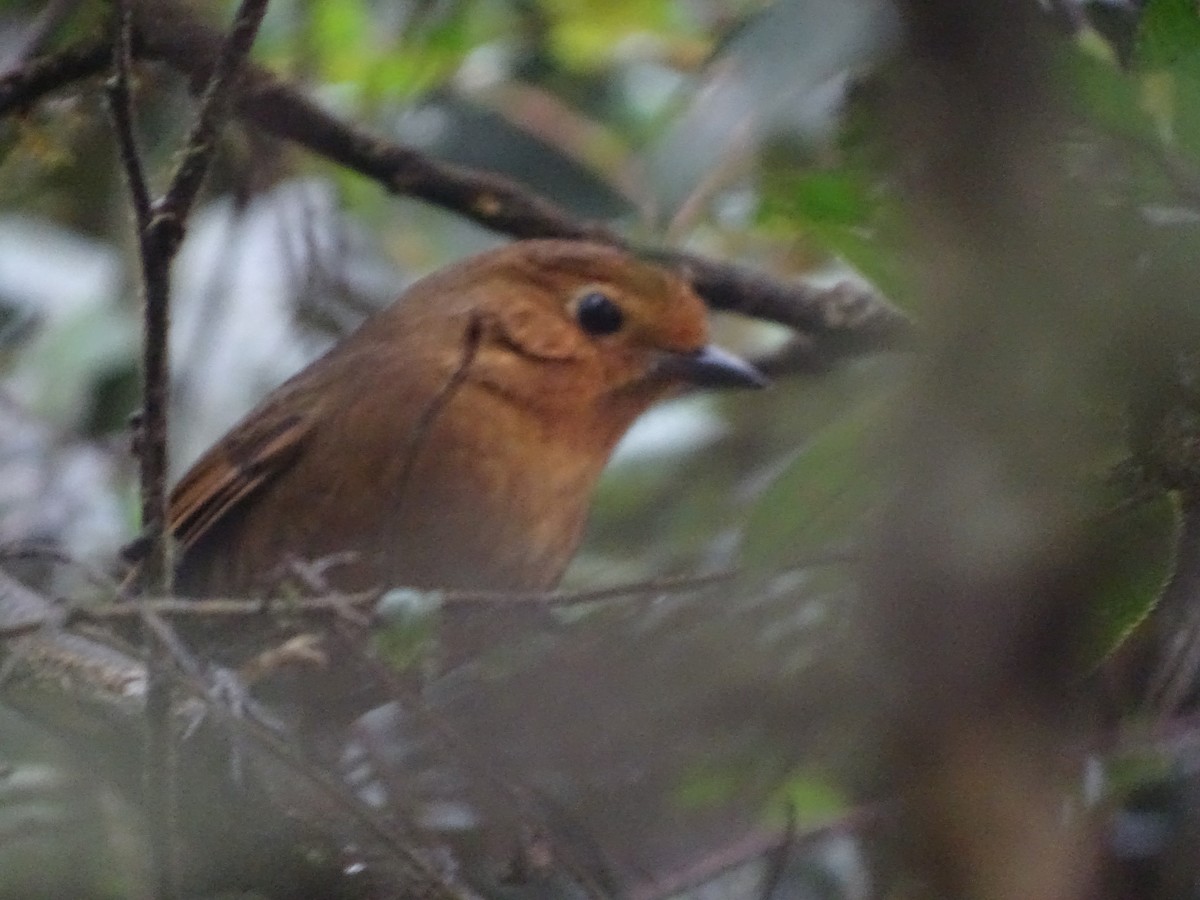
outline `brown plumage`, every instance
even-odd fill
[[[594,485],[614,446],[639,414],[685,381],[711,385],[762,383],[753,368],[708,345],[705,306],[680,277],[611,248],[583,242],[522,241],[457,263],[414,284],[402,297],[267,397],[193,466],[172,493],[169,521],[181,548],[177,585],[181,594],[252,593],[269,583],[289,560],[315,560],[351,551],[354,561],[330,569],[329,582],[347,591],[381,585],[539,590],[556,584],[579,542]]]

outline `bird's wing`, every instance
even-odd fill
[[[248,418],[193,466],[171,493],[168,517],[170,530],[183,549],[191,547],[233,508],[284,470],[294,461],[313,427],[314,417],[281,411],[271,416],[269,409]]]

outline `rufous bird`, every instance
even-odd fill
[[[540,590],[555,586],[580,542],[594,487],[618,440],[649,405],[684,386],[761,386],[765,380],[751,365],[708,343],[707,314],[702,300],[679,275],[605,245],[529,239],[466,259],[414,283],[401,297],[272,393],[198,460],[170,496],[169,521],[178,545],[177,591],[184,595],[260,593],[288,562],[348,555],[350,562],[330,569],[328,583],[345,591],[390,586]]]

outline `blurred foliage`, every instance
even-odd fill
[[[148,873],[144,864],[145,845],[134,809],[103,784],[90,779],[86,765],[56,735],[8,708],[0,707],[4,738],[0,743],[5,769],[0,784],[0,831],[6,836],[0,843],[0,893],[9,897],[86,896],[96,898],[124,898],[146,896]]]
[[[456,161],[520,173],[546,193],[580,210],[634,213],[614,198],[629,193],[618,170],[670,137],[673,118],[699,111],[694,103],[770,45],[746,42],[784,13],[765,3],[587,2],[420,2],[385,5],[364,0],[296,0],[273,4],[255,53],[262,63],[305,80],[338,111]],[[666,567],[730,561],[726,528],[739,506],[747,517],[746,561],[761,571],[846,539],[871,494],[856,449],[870,443],[877,414],[861,383],[848,395],[838,376],[715,409],[733,421],[690,463],[686,441],[671,454],[623,461],[603,487],[593,529],[600,558],[584,556],[577,571],[646,574]],[[921,307],[904,267],[905,225],[869,72],[848,84],[823,132],[776,120],[759,129],[729,130],[728,145],[752,161],[721,175],[718,185],[691,185],[705,213],[691,222],[691,243],[712,253],[749,257],[782,272],[824,269],[871,280],[903,307]],[[1062,79],[1077,101],[1079,158],[1132,209],[1173,202],[1170,157],[1200,150],[1200,27],[1193,4],[1181,0],[1151,0],[1141,15],[1082,29],[1059,46]],[[113,174],[97,93],[84,85],[5,123],[0,132],[3,207],[46,227],[93,233],[129,261],[120,181]],[[393,271],[395,285],[487,241],[473,226],[393,200],[361,179],[295,153],[263,165],[237,151],[234,135],[226,162],[286,182],[312,174],[337,186],[342,222],[278,222],[277,228],[300,232],[291,281],[359,290],[346,273],[365,265]],[[120,428],[129,409],[135,306],[127,288],[85,311],[35,314],[23,350],[5,356],[6,377],[17,398],[64,429],[94,433]],[[152,172],[164,168],[188,108],[171,79],[146,77],[139,98]],[[0,294],[8,317],[26,322],[31,301],[20,288],[55,257],[0,260]],[[213,179],[210,201],[229,195],[269,211],[275,201],[268,185],[226,163]],[[548,125],[525,116],[493,89],[506,84],[561,102],[565,113]],[[270,367],[274,346],[240,350],[227,379],[277,380],[287,373]],[[102,5],[84,3],[46,41],[48,47],[96,31]],[[340,238],[304,230],[357,228],[370,232],[341,259],[321,261],[310,249]],[[223,286],[222,316],[253,315],[255,278]],[[185,259],[177,276],[180,308],[202,302],[211,274],[189,270]],[[831,103],[815,82],[777,85],[782,94],[811,97],[804,116]],[[37,5],[10,4],[5,15],[28,28]],[[842,403],[824,423],[808,421],[803,409]],[[585,142],[614,140],[623,150],[589,155]],[[245,252],[276,267],[261,238]],[[713,109],[711,127],[730,129],[725,110]],[[385,288],[366,298],[367,305],[386,299]],[[768,110],[776,98],[759,95],[757,105]],[[228,424],[241,408],[215,414]],[[758,346],[762,338],[747,332],[745,346]],[[1117,50],[1133,47],[1127,66]]]
[[[864,279],[917,316],[924,308],[912,271],[902,172],[887,145],[891,113],[880,93],[894,48],[890,22],[823,31],[836,66],[799,70],[789,44],[769,41],[802,14],[831,4],[702,0],[410,0],[276,0],[255,50],[257,61],[301,83],[335,113],[447,160],[512,174],[581,215],[613,218],[631,234],[669,239],[717,257],[743,260],[778,274]],[[909,376],[906,359],[851,361],[818,376],[791,378],[754,398],[683,398],[638,426],[602,485],[587,544],[568,579],[574,585],[742,565],[761,577],[804,567],[813,600],[845,599],[843,581],[806,568],[852,553],[887,492],[887,463],[879,451]],[[374,184],[296,151],[261,142],[234,126],[175,274],[179,328],[176,456],[186,460],[306,358],[420,274],[498,240],[451,215],[387,195]],[[136,368],[136,280],[123,187],[117,176],[99,92],[95,83],[75,86],[0,124],[0,227],[13,236],[0,243],[0,394],[66,440],[88,440],[118,459]],[[1056,85],[1071,103],[1060,124],[1061,160],[1082,190],[1131,224],[1128,285],[1178,284],[1193,269],[1200,212],[1200,14],[1191,0],[1149,0],[1145,4],[1077,3],[1082,18],[1054,44]],[[1087,659],[1102,660],[1149,616],[1171,572],[1179,529],[1179,499],[1152,483],[1148,502],[1117,507]],[[138,79],[139,116],[153,176],[167,169],[191,108],[182,84],[156,69]],[[14,521],[62,471],[40,436],[29,471],[13,477],[0,505],[0,525]],[[1125,414],[1134,397],[1094,398],[1113,439],[1079,480],[1092,485],[1126,455]],[[846,802],[816,774],[803,771],[783,787],[803,819],[843,812]],[[0,57],[16,65],[42,4],[5,2]],[[47,50],[100,31],[109,6],[85,1],[40,42]],[[403,669],[418,660],[427,622],[403,621],[381,639],[381,652]],[[121,509],[131,489],[127,470],[80,486],[86,509]],[[749,354],[770,349],[779,341],[773,329],[719,321],[719,337]],[[679,789],[695,803],[732,790],[721,774],[702,773]],[[111,514],[107,541],[67,548],[106,561],[132,525]],[[885,3],[847,2],[871,22]],[[754,67],[789,73],[765,86]],[[228,3],[205,8],[215,22]]]
[[[1100,571],[1091,639],[1083,649],[1084,664],[1097,665],[1118,647],[1144,622],[1153,609],[1173,570],[1175,547],[1181,523],[1179,498],[1168,494],[1162,494],[1128,508],[1123,505],[1102,527],[1105,531],[1103,541],[1109,552]]]
[[[697,93],[748,59],[762,65],[756,35],[770,33],[777,8],[759,2],[509,3],[492,0],[382,4],[359,0],[274,2],[254,52],[260,62],[307,83],[334,111],[452,161],[513,173],[580,213],[642,217],[629,226],[647,230],[671,215],[653,200],[654,183],[637,173],[639,156],[650,157],[681,115],[709,116]],[[214,223],[246,210],[275,224],[239,238],[238,261],[213,269],[209,253],[183,254],[175,274],[180,335],[177,403],[204,401],[198,414],[179,408],[176,457],[185,460],[254,401],[251,395],[315,352],[328,337],[304,338],[306,327],[352,322],[361,312],[338,312],[330,303],[356,310],[383,302],[408,279],[493,241],[450,215],[395,200],[359,178],[296,152],[264,153],[234,126],[209,185],[209,211],[196,217],[194,242],[207,246]],[[84,84],[0,125],[3,209],[35,217],[39,227],[77,229],[106,243],[123,261],[122,285],[87,312],[46,312],[56,299],[20,294],[41,266],[55,267],[55,252],[8,259],[14,286],[7,289],[0,258],[0,299],[11,295],[10,309],[40,308],[20,357],[22,373],[40,366],[44,379],[18,375],[10,356],[7,378],[18,399],[66,430],[119,431],[131,407],[126,374],[135,369],[136,308],[123,193],[95,86]],[[849,261],[882,282],[887,252],[875,250],[885,178],[839,147],[847,133],[866,134],[860,124],[841,130],[831,127],[816,143],[786,138],[748,171],[732,171],[711,197],[709,184],[691,185],[705,213],[691,226],[697,248],[758,257],[783,272]],[[689,466],[687,440],[641,464],[629,458],[604,487],[594,532],[616,538],[600,559],[581,560],[580,572],[596,572],[620,561],[630,575],[700,562],[707,536],[729,524],[728,511],[744,503],[737,475],[793,452],[797,422],[782,422],[774,437],[745,437],[743,426],[724,429],[698,461],[720,476],[709,491],[682,494],[671,485]],[[175,79],[147,73],[139,83],[139,112],[151,178],[161,178],[186,123],[187,104]],[[299,324],[254,325],[287,310],[265,302],[261,279],[281,267],[294,296],[312,294],[319,306]],[[338,214],[311,218],[283,204],[284,190],[306,177],[335,188]],[[47,49],[96,30],[100,5],[84,3],[44,41]],[[661,537],[658,551],[629,524],[647,490],[674,498],[669,505],[641,502]],[[784,120],[753,134],[745,149],[735,128],[725,141],[741,153],[792,129]],[[722,412],[722,402],[695,413],[702,418],[792,405],[758,398]],[[201,385],[215,377],[236,405],[213,411]],[[748,349],[765,344],[758,332],[729,330],[730,339]],[[30,28],[37,5],[12,8],[15,23]],[[256,334],[254,343],[231,350],[221,342]],[[803,99],[809,89],[802,84],[779,87]],[[729,217],[730,201],[756,212]],[[721,129],[725,110],[712,110],[712,125]],[[369,287],[356,272],[376,271]],[[648,550],[640,566],[634,547]]]
[[[885,385],[867,385],[848,410],[839,410],[830,423],[813,427],[813,437],[797,449],[793,458],[785,463],[753,508],[744,535],[742,560],[747,570],[760,574],[776,572],[786,565],[820,564],[824,552],[851,553],[871,510],[883,502],[886,470],[883,460],[874,458],[870,440],[893,398]]]

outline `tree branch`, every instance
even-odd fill
[[[131,197],[139,243],[150,222],[151,202],[136,135],[131,92],[132,72],[132,12],[128,0],[119,0],[116,9],[116,26],[111,57],[114,73],[105,84],[106,96],[120,158]]]
[[[57,53],[39,57],[0,76],[0,116],[21,114],[44,96],[75,82],[101,74],[109,68],[112,62],[112,42],[106,38],[98,41],[88,41],[77,44]]]
[[[138,569],[139,594],[170,594],[174,578],[167,522],[167,413],[169,402],[168,342],[170,271],[184,233],[185,224],[200,189],[216,147],[216,139],[228,113],[240,69],[253,41],[269,0],[242,0],[228,37],[222,41],[198,111],[166,193],[158,203],[152,202],[136,137],[131,85],[134,23],[133,0],[118,0],[111,55],[114,72],[106,87],[113,124],[135,216],[142,280],[143,318],[143,403],[137,435],[143,534],[148,550]],[[169,630],[144,601],[135,606],[142,622],[148,648],[146,705],[146,789],[156,897],[177,897],[180,893],[177,859],[176,760],[171,721],[171,666],[181,655]]]
[[[393,193],[413,197],[462,215],[485,228],[517,238],[549,237],[593,240],[643,253],[683,272],[712,307],[782,324],[836,345],[835,355],[904,346],[912,336],[909,320],[874,291],[845,283],[823,289],[799,280],[780,280],[755,270],[680,251],[636,247],[603,223],[579,220],[553,202],[509,178],[446,163],[337,119],[304,96],[298,89],[260,66],[246,65],[235,110],[241,118],[275,136],[289,140],[330,161],[372,179]],[[141,58],[159,60],[187,77],[196,91],[206,84],[220,56],[221,36],[172,2],[138,3],[135,21],[134,52]],[[31,104],[41,95],[101,69],[94,47],[79,47],[35,63],[0,80],[0,117]]]
[[[262,722],[222,701],[221,692],[197,661],[184,651],[158,613],[176,600],[151,604],[150,623],[177,655],[174,667],[164,673],[179,694],[193,698],[224,732],[240,742],[263,764],[273,763],[280,768],[279,782],[291,791],[289,813],[328,816],[335,811],[340,821],[353,826],[361,854],[367,841],[386,853],[388,868],[396,871],[390,885],[436,900],[464,900],[468,895],[431,863],[405,823],[364,803],[348,786]],[[25,643],[5,661],[6,673],[15,667],[20,681],[32,679],[56,698],[69,698],[73,710],[83,697],[101,718],[88,720],[82,730],[90,737],[102,726],[124,732],[140,723],[149,676],[137,659],[96,641],[80,637],[63,628],[63,607],[0,571],[0,641],[22,639]],[[195,709],[181,705],[172,711],[173,728],[195,727]],[[138,612],[132,603],[105,606],[126,618]]]
[[[165,377],[167,282],[170,258],[160,259],[150,242],[152,206],[137,138],[132,98],[132,0],[117,0],[112,57],[114,72],[106,84],[107,101],[133,211],[143,279],[144,327],[143,362],[143,409],[139,418],[138,439],[143,525],[150,537],[147,564],[140,572],[141,592],[170,589],[169,550],[165,533],[165,478],[166,468]],[[166,645],[152,638],[151,615],[142,602],[132,607],[140,615],[147,645],[144,780],[155,898],[174,898],[181,895],[178,864],[177,765],[170,720],[169,654]]]

